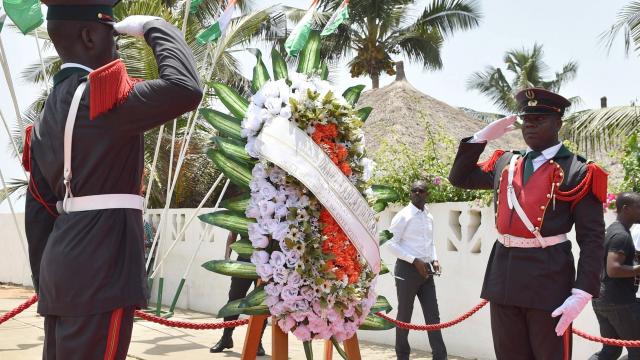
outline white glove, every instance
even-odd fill
[[[556,317],[562,315],[555,329],[558,336],[562,336],[570,325],[578,316],[592,298],[592,295],[582,290],[575,288],[571,290],[572,295],[567,298],[561,306],[554,310],[551,316]]]
[[[473,142],[486,142],[497,139],[504,135],[507,132],[515,129],[515,126],[513,126],[517,119],[517,115],[511,115],[494,121],[481,130],[475,133],[473,137]]]
[[[141,37],[144,36],[144,25],[148,22],[153,20],[162,19],[159,17],[143,15],[133,15],[127,17],[121,21],[116,23],[113,25],[114,29],[120,34],[122,34]]]

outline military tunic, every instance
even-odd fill
[[[65,192],[63,181],[63,139],[66,120],[73,94],[87,72],[76,68],[67,68],[55,75],[55,85],[47,100],[41,117],[35,122],[31,138],[31,188],[36,190],[27,193],[25,219],[31,266],[39,296],[38,312],[46,315],[69,316],[84,316],[101,313],[123,307],[142,307],[146,305],[146,291],[142,215],[138,209],[91,210],[61,215],[51,214],[56,202],[63,199]],[[90,88],[85,89],[78,111],[73,133],[72,162],[73,175],[71,190],[75,197],[105,194],[139,194],[144,163],[143,133],[196,108],[202,97],[199,77],[191,51],[179,30],[162,20],[155,20],[144,24],[145,38],[152,49],[158,65],[159,79],[139,82],[132,89],[127,98],[110,111],[90,120]],[[49,203],[49,207],[42,206],[42,202]]]

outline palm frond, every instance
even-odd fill
[[[566,137],[573,142],[579,144],[583,148],[587,150],[601,148],[609,149],[624,145],[625,140],[629,134],[636,132],[640,124],[640,107],[636,106],[618,106],[593,110],[587,110],[578,112],[571,114],[565,118],[565,125],[563,131]]]
[[[4,202],[10,195],[18,199],[26,195],[26,191],[28,186],[27,180],[21,179],[11,179],[8,180],[5,188],[0,188],[0,203]]]
[[[493,102],[499,109],[508,113],[513,113],[517,111],[517,104],[514,98],[513,90],[509,82],[505,77],[501,69],[489,66],[483,71],[473,73],[467,81],[467,89],[478,91],[492,100]]]
[[[445,36],[449,36],[458,31],[471,29],[478,26],[482,15],[481,14],[478,3],[474,0],[433,0],[425,9],[422,15],[415,24],[417,26],[435,27]]]
[[[398,31],[384,41],[388,48],[388,51],[392,51],[396,47],[400,49],[402,53],[409,61],[416,62],[422,62],[423,67],[427,69],[438,69],[442,68],[442,62],[440,50],[444,41],[440,33],[437,29],[417,26],[413,26]]]
[[[610,51],[619,33],[622,31],[624,42],[624,51],[628,56],[631,46],[632,41],[636,45],[635,50],[638,51],[640,46],[640,1],[633,1],[621,8],[617,15],[615,22],[608,31],[603,32],[600,36],[600,42],[606,47],[607,51]]]

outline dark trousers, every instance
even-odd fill
[[[596,299],[592,303],[600,328],[600,333],[602,337],[626,340],[640,340],[640,303],[637,302],[628,304],[612,304]],[[618,359],[622,352],[622,348],[613,346],[603,345],[602,350],[592,356],[589,360],[613,360]],[[640,360],[640,348],[627,348],[629,360]]]
[[[570,329],[562,336],[557,336],[555,330],[559,318],[552,318],[550,311],[497,304],[491,301],[490,306],[491,326],[495,351],[497,360],[557,360],[570,359],[572,342]]]
[[[43,353],[43,360],[122,360],[126,359],[131,336],[133,324],[134,307],[127,307],[104,313],[86,316],[59,316],[45,315],[44,323],[45,335]]]
[[[234,277],[231,278],[231,283],[228,295],[228,302],[244,298],[247,294],[251,286],[255,281],[250,279],[246,279]],[[227,338],[231,338],[235,328],[225,328],[223,332],[223,337]],[[235,315],[233,316],[223,317],[224,321],[231,321],[239,319],[239,315]],[[250,262],[250,259],[238,257],[236,261],[241,261]],[[266,319],[263,325],[262,334],[263,334],[267,324],[267,320]]]
[[[426,324],[434,324],[440,322],[435,286],[434,281],[432,276],[426,279],[421,276],[413,265],[402,260],[397,260],[395,267],[396,283],[398,303],[398,307],[397,320],[404,322],[410,322],[412,315],[415,298],[417,296],[422,308],[423,313]],[[447,351],[440,331],[429,331],[428,336],[433,355],[433,360],[438,360],[447,359]],[[396,340],[395,349],[398,360],[408,360],[411,350],[408,340],[408,330],[396,328]]]

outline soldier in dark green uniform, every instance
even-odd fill
[[[143,199],[139,196],[144,160],[144,132],[196,108],[203,96],[192,53],[179,30],[161,19],[147,16],[133,16],[115,24],[112,11],[115,0],[51,0],[42,2],[48,5],[48,32],[64,65],[54,77],[54,86],[46,101],[43,113],[28,132],[23,164],[32,172],[26,202],[26,227],[34,284],[39,295],[38,312],[45,317],[44,359],[124,359],[127,353],[135,308],[146,306],[146,298],[142,217]],[[158,80],[140,81],[129,78],[117,54],[114,36],[119,33],[143,37],[155,54],[159,72]]]
[[[571,103],[559,95],[543,89],[532,88],[521,91],[515,96],[521,111],[523,139],[529,148],[524,152],[496,151],[487,162],[477,164],[478,160],[488,141],[494,140],[510,130],[516,120],[516,115],[497,120],[470,138],[462,140],[449,176],[451,183],[455,186],[468,189],[494,189],[496,224],[499,236],[493,247],[486,272],[481,297],[490,301],[492,330],[496,357],[500,360],[569,359],[571,348],[570,325],[592,298],[598,296],[600,271],[602,266],[604,229],[602,204],[606,199],[607,175],[602,169],[569,151],[558,139],[564,111]],[[580,254],[576,273],[568,234],[574,225]]]

